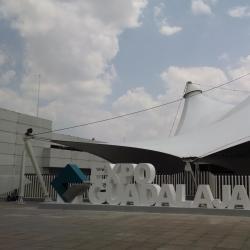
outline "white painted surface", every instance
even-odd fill
[[[10,174],[14,175],[19,173],[22,165],[22,154],[24,146],[23,137],[28,128],[33,128],[33,133],[41,133],[51,131],[52,127],[52,121],[31,116],[0,108],[0,174]],[[62,168],[69,163],[74,163],[83,168],[88,168],[92,166],[104,161],[104,160],[96,156],[94,156],[84,152],[80,152],[58,149],[50,148],[51,143],[48,141],[32,140],[32,144],[37,161],[40,167],[47,168]],[[48,139],[54,138],[66,139],[74,141],[89,141],[82,138],[60,134],[55,134],[47,133],[39,136],[40,137]],[[30,159],[27,156],[26,163],[26,173],[34,173]]]
[[[187,133],[195,130],[201,128],[207,127],[220,119],[224,115],[234,107],[232,105],[226,104],[204,95],[200,93],[196,94],[191,96],[187,96],[185,100],[183,110],[181,116],[175,135]]]
[[[15,144],[13,143],[8,143],[0,142],[0,154],[8,154],[6,155],[11,154],[11,155],[15,154]]]
[[[14,144],[16,140],[16,134],[2,131],[0,131],[0,142],[5,143],[12,143]],[[1,123],[1,119],[0,121]]]
[[[58,168],[59,168],[66,165],[66,164],[71,163],[77,164],[80,168],[91,168],[94,166],[100,166],[102,167],[105,162],[108,162],[103,159],[99,157],[84,152],[80,152],[68,150],[64,150],[52,148],[50,149],[46,149],[45,152],[44,156],[46,156],[49,160],[49,167]]]
[[[125,146],[130,146],[147,149],[158,151],[165,153],[171,154],[182,158],[195,157],[202,157],[239,144],[244,142],[249,141],[250,135],[250,96],[246,100],[233,109],[227,114],[222,117],[222,118],[206,127],[194,129],[192,131],[169,138],[163,135],[161,139],[155,140],[131,143]]]
[[[6,119],[4,120],[15,122],[15,124],[18,120],[18,113],[13,111],[8,110],[0,108],[0,114],[1,120]]]
[[[16,133],[17,128],[17,124],[16,122],[8,121],[2,119],[0,123],[0,131],[12,133]]]
[[[32,116],[24,114],[19,113],[18,117],[18,121],[21,125],[22,124],[37,128],[44,128],[50,130],[52,126],[52,121],[45,119],[39,117],[39,118]]]
[[[48,120],[31,116],[0,108],[0,174],[11,174],[13,175],[18,174],[21,166],[21,161],[23,149],[23,136],[27,129],[31,127],[33,128],[34,132],[43,132],[51,130],[51,126],[52,122]],[[45,147],[50,148],[50,143],[46,142],[34,141],[33,144],[35,153],[38,158],[39,163],[43,166],[43,163],[45,159],[43,156],[43,152]],[[27,172],[33,172],[30,161],[31,160],[27,159]],[[43,136],[49,139],[52,135],[50,133]]]
[[[9,154],[0,154],[0,167],[3,165],[14,165],[14,159],[13,155]]]
[[[17,175],[0,175],[0,194],[4,194],[5,193],[10,192],[18,188],[19,186],[19,178],[21,178]],[[31,182],[26,178],[24,178],[24,184],[27,184]]]

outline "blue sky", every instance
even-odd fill
[[[32,0],[0,0],[0,103],[2,107],[34,115],[36,111],[38,75],[41,74],[41,84],[39,116],[54,120],[54,128],[92,121],[156,105],[180,97],[186,82],[190,80],[205,86],[220,84],[250,71],[250,5],[248,1],[218,0],[169,0],[165,1],[155,0],[107,0],[103,1],[93,0],[80,1],[46,0],[42,1]],[[141,139],[156,137],[169,130],[177,107],[173,105],[168,108],[139,115],[138,117],[119,120],[110,123],[66,132],[86,137],[94,137],[104,140],[130,140],[136,136]],[[236,103],[245,98],[246,94],[219,90],[210,95],[224,102]],[[250,90],[249,78],[233,83],[230,87],[239,89]]]
[[[114,60],[119,78],[117,92],[121,91],[125,91],[128,86],[132,87],[136,84],[143,84],[151,93],[158,94],[161,89],[161,82],[160,75],[163,70],[172,65],[176,65],[185,67],[196,66],[210,66],[224,68],[237,62],[239,58],[249,54],[250,48],[249,37],[250,39],[250,18],[241,19],[235,19],[228,15],[228,10],[236,6],[234,1],[218,1],[211,15],[194,15],[190,10],[190,1],[173,1],[151,1],[143,13],[143,24],[139,29],[133,30],[127,30],[120,36],[120,51]],[[157,26],[154,20],[154,7],[161,3],[165,3],[165,7],[163,11],[167,18],[173,23],[181,26],[184,29],[179,33],[172,36],[164,36],[158,32]],[[224,55],[228,55],[228,60],[221,60],[220,57]],[[237,5],[240,4],[245,5],[248,1],[237,1]]]

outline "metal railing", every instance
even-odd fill
[[[32,182],[29,184],[25,185],[24,194],[24,198],[32,200],[33,199],[41,199],[43,198],[43,194],[42,189],[39,182],[38,178],[36,174],[25,174],[26,178],[30,180]],[[44,174],[42,175],[47,189],[52,200],[56,200],[57,194],[53,187],[52,187],[51,183],[54,179],[56,175],[54,174]]]
[[[243,185],[245,188],[249,197],[250,193],[250,176],[243,175],[245,176],[237,175],[216,175],[214,184],[215,190],[214,194],[215,198],[221,198],[222,196],[222,186],[225,185],[231,185],[231,189],[233,189],[235,185]]]
[[[250,176],[228,175],[214,175],[208,172],[202,171],[195,174],[195,177],[197,185],[204,184],[209,184],[214,197],[215,198],[221,199],[222,193],[222,185],[231,185],[233,189],[234,185],[244,185],[249,196],[250,194]],[[181,172],[181,173],[169,175],[156,175],[154,182],[154,184],[162,185],[163,184],[173,184],[175,188],[177,184],[186,184],[186,197],[192,197],[195,195],[196,189],[192,175],[188,172]],[[43,200],[43,195],[38,178],[35,174],[26,174],[26,178],[28,178],[32,183],[25,185],[24,196],[26,200]],[[57,194],[51,184],[56,175],[54,174],[43,174],[43,176],[47,189],[52,200],[57,200]],[[6,199],[8,195],[11,195],[11,193],[7,193],[0,196],[0,199]],[[84,199],[88,199],[88,191],[82,195]]]

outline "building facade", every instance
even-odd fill
[[[18,175],[20,172],[24,147],[23,137],[28,128],[33,128],[33,134],[47,132],[48,133],[40,135],[41,140],[32,140],[32,144],[39,166],[41,167],[42,173],[55,173],[58,169],[62,168],[69,163],[74,163],[83,169],[88,169],[92,166],[103,166],[106,161],[101,158],[88,153],[70,150],[51,142],[50,139],[60,140],[85,142],[90,141],[85,139],[67,135],[55,133],[48,132],[52,130],[52,121],[45,119],[24,114],[0,108],[0,175]],[[26,173],[34,173],[34,171],[30,159],[26,156]]]

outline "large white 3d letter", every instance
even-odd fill
[[[120,178],[121,184],[128,184],[132,183],[133,178],[134,174],[134,170],[136,166],[135,164],[130,164],[126,163],[128,164],[116,164],[114,168],[115,172],[117,173]]]
[[[156,205],[159,206],[165,205],[166,204],[170,207],[174,207],[176,204],[176,193],[173,184],[163,184],[160,191],[157,201]]]
[[[101,177],[104,175],[105,167],[103,168],[98,168],[94,166],[92,167],[94,168],[91,168],[90,182],[93,183],[103,183],[106,181]]]
[[[132,204],[137,206],[140,205],[139,201],[139,197],[138,190],[136,184],[128,184],[125,188],[123,195],[123,198],[122,205],[126,205],[131,202],[134,203]]]
[[[177,185],[176,186],[176,207],[184,207],[182,208],[190,207],[191,203],[191,201],[186,201],[186,189],[185,184],[179,184]]]
[[[222,201],[218,199],[214,199],[213,204],[216,208],[221,209],[225,209],[229,204],[229,202],[231,198],[231,186],[229,185],[223,185],[222,188]]]
[[[102,185],[99,185],[98,183],[96,184],[92,184],[89,189],[89,199],[92,204],[101,204],[105,202],[106,200],[106,192],[102,192],[104,191]]]
[[[209,185],[199,185],[193,202],[192,205],[193,208],[197,208],[201,205],[206,205],[207,208],[213,208],[213,203],[214,199],[210,188]]]
[[[242,185],[236,185],[233,190],[231,200],[230,200],[228,208],[230,209],[234,209],[237,205],[243,206],[243,209],[245,209],[249,210],[250,208],[250,203],[249,198],[246,191],[245,187]]]
[[[121,184],[120,180],[118,176],[114,170],[115,165],[111,165],[111,164],[106,166],[107,174],[108,174],[106,182],[106,190],[107,202],[111,205],[118,205],[121,203],[122,199],[123,186]]]
[[[103,177],[105,168],[104,166],[104,169],[93,167],[91,170],[91,174],[90,179],[91,185],[89,189],[89,199],[91,203],[96,204],[101,204],[105,202],[106,202],[106,190],[104,189],[104,185],[106,181]]]
[[[137,165],[134,172],[134,176],[136,183],[141,184],[149,184],[153,182],[155,178],[155,169],[153,165],[148,163],[141,163]]]
[[[156,202],[161,189],[159,185],[155,184],[141,184],[143,185],[138,185],[139,195],[140,201],[140,205],[145,206],[153,206]]]

